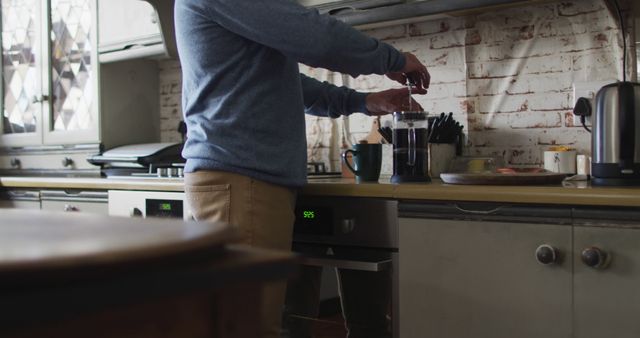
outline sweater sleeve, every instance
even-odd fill
[[[400,71],[405,65],[405,56],[392,46],[368,36],[341,22],[327,15],[320,15],[317,10],[306,8],[291,0],[211,0],[202,2],[216,23],[228,30],[243,37],[274,49],[298,62],[314,67],[320,67],[354,76],[372,74],[385,74],[389,72]]]
[[[360,112],[368,114],[366,107],[366,98],[368,94],[358,92],[346,87],[339,87],[326,82],[322,82],[300,73],[302,86],[305,109],[305,113],[317,116],[324,116],[336,118],[342,115],[349,115],[355,112]]]

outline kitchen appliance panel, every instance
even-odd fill
[[[380,299],[389,299],[391,310],[390,316],[391,320],[392,337],[399,338],[398,269],[398,202],[384,199],[324,196],[322,197],[298,196],[292,248],[300,257],[303,265],[328,267],[341,271],[354,271],[366,273],[374,273],[376,280],[386,275],[391,281],[390,289],[375,290],[376,294],[380,294]],[[343,293],[348,294],[349,290],[343,289]],[[366,303],[359,307],[367,307]],[[372,295],[368,298],[373,298],[377,295]]]
[[[141,191],[108,190],[109,212],[109,216],[134,217],[160,217],[181,218],[185,220],[189,220],[193,219],[191,212],[184,202],[184,193],[178,192]]]
[[[376,248],[396,249],[398,240],[397,217],[397,202],[385,200],[336,197],[306,197],[298,199],[296,206],[296,222],[294,226],[294,242],[301,242],[321,244],[343,245]],[[309,213],[313,213],[314,218],[309,218]]]

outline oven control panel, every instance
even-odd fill
[[[397,248],[398,237],[397,214],[397,201],[380,199],[348,197],[299,196],[296,204],[293,242],[301,243],[329,244],[338,245],[354,245],[364,247],[391,248]]]
[[[157,199],[149,198],[145,199],[145,203],[146,217],[153,217],[176,218],[184,218],[184,214],[183,207],[184,202],[182,200],[168,199]]]
[[[108,193],[109,216],[136,217],[156,217],[175,218],[187,220],[191,220],[192,216],[184,202],[184,193],[180,192],[139,191],[111,190]]]
[[[333,210],[329,207],[323,207],[311,205],[305,205],[301,206],[297,206],[295,210],[295,215],[296,221],[294,229],[294,233],[298,235],[321,235],[330,236],[334,234],[335,228],[332,226],[333,222]]]

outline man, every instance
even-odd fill
[[[197,220],[226,221],[240,228],[245,243],[258,247],[285,250],[290,250],[294,213],[295,189],[306,183],[306,142],[304,112],[331,117],[359,112],[377,115],[400,109],[401,102],[408,102],[408,91],[404,88],[367,94],[322,83],[299,73],[298,64],[302,63],[356,76],[366,74],[384,74],[403,84],[408,77],[416,86],[415,93],[424,94],[429,83],[429,73],[413,54],[400,52],[386,44],[364,35],[352,28],[314,10],[309,10],[290,0],[175,0],[175,25],[183,77],[183,110],[188,132],[183,154],[187,161],[185,168],[185,189],[188,202]],[[285,285],[278,284],[265,289],[262,310],[262,337],[278,337]]]

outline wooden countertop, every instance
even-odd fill
[[[84,178],[80,177],[67,178],[61,177],[0,177],[0,187],[17,188],[60,189],[75,189],[98,190],[131,190],[154,191],[171,191],[180,192],[184,191],[182,180],[178,179],[145,179],[147,178],[128,179]]]
[[[554,186],[499,186],[477,185],[447,185],[438,180],[424,184],[391,184],[384,178],[378,183],[356,183],[353,179],[336,178],[332,179],[315,179],[300,190],[302,195],[365,197],[416,200],[438,200],[524,203],[547,204],[616,206],[640,207],[640,187],[592,187],[585,182],[572,182]],[[179,180],[128,179],[74,178],[19,177],[0,177],[0,187],[17,188],[79,189],[116,190],[183,191],[183,183]]]
[[[367,197],[383,197],[401,200],[422,200],[488,202],[500,202],[546,204],[580,205],[622,206],[640,207],[640,187],[592,187],[586,182],[566,182],[561,185],[535,186],[502,186],[480,185],[456,185],[446,184],[439,180],[422,184],[403,184],[375,183],[355,184],[354,180],[342,179],[322,180],[315,181],[303,188],[302,193],[312,195]]]

